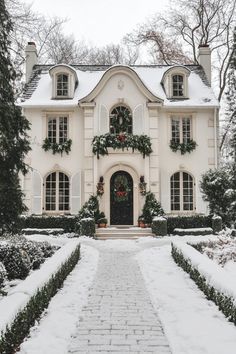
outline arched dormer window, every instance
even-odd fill
[[[74,93],[77,85],[78,85],[78,79],[77,74],[74,68],[68,65],[64,64],[58,64],[49,69],[49,73],[51,77],[52,81],[52,98],[55,99],[70,99],[74,97]]]
[[[194,179],[189,173],[180,171],[182,172],[177,172],[172,175],[170,180],[171,198],[171,211],[180,211],[185,212],[194,210]]]
[[[164,88],[167,98],[172,99],[170,98],[181,99],[187,98],[189,97],[188,90],[188,78],[190,74],[190,70],[186,67],[182,66],[173,66],[168,69],[164,74],[161,82]]]
[[[69,83],[69,78],[68,74],[58,74],[56,77],[56,93],[57,97],[68,97],[69,89],[68,85]]]
[[[175,97],[183,97],[184,95],[184,79],[183,75],[173,75],[172,78],[172,96]]]
[[[123,133],[125,132],[132,135],[133,131],[132,120],[132,115],[129,109],[125,106],[120,105],[113,108],[110,114],[110,133],[115,134]]]

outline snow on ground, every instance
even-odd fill
[[[227,322],[225,317],[212,302],[207,300],[204,295],[184,271],[176,265],[170,254],[170,246],[161,246],[142,251],[136,257],[138,261],[154,306],[158,312],[171,347],[173,354],[220,354],[224,353],[231,354],[235,354],[236,350],[236,327],[231,323]]]
[[[30,336],[21,346],[20,353],[23,354],[40,354],[44,353],[57,354],[67,354],[71,335],[72,335],[75,330],[80,310],[86,304],[89,290],[89,288],[94,278],[96,272],[98,260],[98,251],[91,247],[86,245],[81,245],[81,259],[65,281],[64,286],[55,296],[51,301],[48,308],[39,324],[38,324],[31,329]]]

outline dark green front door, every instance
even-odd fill
[[[133,180],[129,173],[122,171],[118,171],[113,174],[111,178],[110,185],[110,225],[133,225]]]

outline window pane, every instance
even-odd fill
[[[57,76],[57,96],[68,96],[68,75],[62,74],[61,74]]]
[[[46,182],[46,188],[45,192],[46,196],[45,201],[45,209],[49,211],[55,211],[56,209],[56,172],[54,172],[47,177]]]
[[[183,172],[183,210],[193,210],[193,180],[192,176],[187,173]]]
[[[182,121],[182,127],[183,137],[183,141],[184,143],[188,143],[191,139],[191,118],[183,118]]]
[[[68,117],[59,117],[59,144],[61,144],[65,142],[66,140],[67,142],[68,132]]]
[[[59,210],[61,211],[65,211],[69,210],[69,178],[65,174],[60,172],[59,175]]]
[[[48,138],[51,143],[55,143],[56,141],[56,118],[51,118],[49,119],[48,120]]]
[[[175,173],[171,178],[171,211],[180,210],[180,173]]]
[[[183,80],[183,76],[181,75],[174,75],[172,78],[172,82],[173,96],[180,97],[182,97],[184,94]]]
[[[178,142],[179,144],[180,140],[180,120],[177,118],[172,118],[171,121],[172,139],[174,142]]]

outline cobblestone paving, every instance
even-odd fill
[[[76,332],[72,339],[69,353],[123,353],[151,353],[162,354],[171,353],[168,343],[157,315],[152,305],[137,263],[134,258],[135,252],[130,251],[100,250],[100,258],[96,278],[91,290],[87,305],[81,312],[78,323]]]

